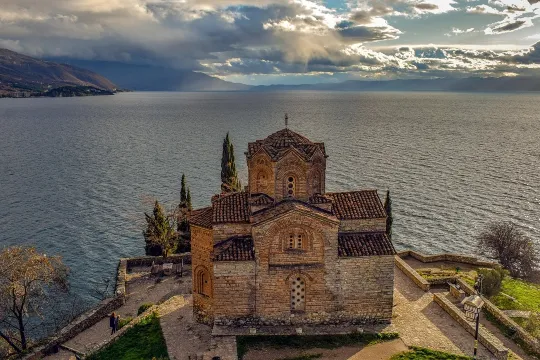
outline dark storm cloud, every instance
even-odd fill
[[[422,3],[414,5],[415,8],[421,10],[434,10],[438,9],[438,6],[434,4],[425,3]]]
[[[526,22],[524,21],[519,20],[514,22],[513,22],[500,27],[493,28],[492,31],[495,32],[507,32],[516,30],[522,27]]]

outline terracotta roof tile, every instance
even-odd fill
[[[215,200],[212,205],[213,212],[212,215],[212,223],[234,223],[249,222],[250,218],[250,208],[248,200],[248,192],[238,192],[225,195]]]
[[[325,154],[325,148],[323,143],[314,143],[305,137],[288,129],[284,129],[270,135],[266,139],[253,142],[248,144],[248,152],[246,153],[248,157],[252,156],[262,148],[269,154],[273,161],[277,161],[287,153],[291,147],[295,148],[307,161],[312,157],[316,150],[319,149]]]
[[[321,204],[330,203],[332,202],[332,198],[328,196],[319,194],[316,194],[309,198],[309,202],[312,204]]]
[[[386,213],[376,190],[365,190],[363,191],[359,191],[336,193],[327,193],[326,195],[331,197],[333,201],[332,209],[335,215],[341,220],[361,219],[380,218],[386,217]]]
[[[395,255],[395,250],[390,240],[389,240],[385,232],[374,232],[370,233],[338,233],[338,257],[355,257],[370,256],[391,255]]]
[[[206,208],[197,209],[192,211],[189,218],[189,223],[195,225],[207,228],[212,228],[212,207],[204,207]]]
[[[258,206],[265,205],[269,205],[274,203],[274,199],[268,195],[263,193],[254,193],[256,194],[251,194],[250,200],[250,204],[253,205]]]
[[[235,236],[214,245],[214,261],[251,261],[255,259],[255,256],[253,240],[251,236]]]

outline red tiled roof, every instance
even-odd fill
[[[189,218],[189,223],[195,225],[207,228],[212,228],[212,207],[204,207],[206,208],[197,209],[192,211]]]
[[[376,190],[362,190],[364,191],[359,191],[336,193],[327,193],[326,195],[331,197],[333,201],[332,210],[337,217],[341,220],[361,219],[380,218],[386,217],[386,213]]]
[[[212,205],[212,223],[234,223],[249,222],[250,216],[250,209],[248,199],[248,192],[237,192],[235,193],[227,194],[215,200]]]
[[[214,261],[251,261],[255,259],[253,240],[251,236],[235,236],[214,245]]]
[[[266,139],[253,142],[248,144],[248,152],[246,153],[248,157],[252,156],[262,148],[268,153],[272,160],[277,161],[287,153],[291,147],[295,148],[305,159],[310,159],[318,148],[325,154],[325,150],[324,143],[314,143],[305,137],[288,129],[284,129],[270,135]]]
[[[309,202],[312,204],[318,204],[331,203],[332,201],[332,199],[326,195],[316,194],[309,198]]]
[[[259,206],[264,205],[269,205],[274,203],[274,199],[268,195],[263,193],[257,193],[255,194],[251,194],[250,201],[251,205]]]
[[[395,250],[390,240],[389,240],[385,232],[374,232],[370,233],[338,233],[338,257],[355,257],[370,256],[391,255],[395,255]]]

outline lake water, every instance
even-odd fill
[[[93,287],[114,275],[119,257],[144,255],[143,211],[151,211],[153,198],[157,198],[171,208],[178,203],[181,173],[186,174],[195,207],[209,205],[211,195],[219,191],[222,140],[228,130],[235,145],[237,165],[244,184],[247,177],[244,153],[248,142],[263,138],[284,127],[283,114],[288,111],[290,128],[315,141],[325,141],[328,155],[327,191],[378,188],[383,196],[386,188],[392,191],[394,222],[394,242],[397,249],[412,248],[428,253],[446,251],[475,253],[475,234],[494,220],[513,220],[540,245],[540,144],[539,95],[526,94],[382,93],[290,92],[286,93],[129,93],[106,97],[38,99],[0,99],[0,245],[33,244],[49,254],[61,254],[72,270],[73,289],[88,300]]]

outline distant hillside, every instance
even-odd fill
[[[517,92],[540,91],[540,78],[532,77],[512,77],[490,78],[471,77],[469,78],[452,78],[430,79],[410,79],[379,81],[368,81],[354,80],[337,83],[327,83],[296,85],[281,85],[259,86],[253,87],[252,90],[257,91],[315,90],[328,91],[452,91],[475,92]]]
[[[44,92],[50,89],[66,86],[75,86],[88,87],[110,91],[114,90],[117,86],[106,78],[91,71],[64,64],[37,59],[8,50],[4,49],[0,49],[0,94],[8,95],[18,93],[37,93]]]
[[[187,70],[181,70],[169,68],[145,65],[137,65],[114,62],[62,59],[63,62],[76,66],[94,71],[110,79],[115,83],[122,88],[138,91],[236,91],[249,90],[252,86],[228,82],[208,75]]]

